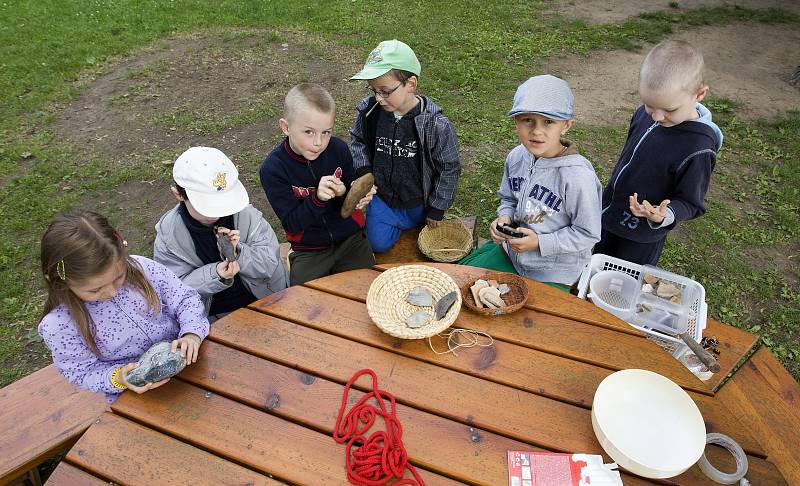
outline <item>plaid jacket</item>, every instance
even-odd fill
[[[453,125],[442,113],[441,108],[428,98],[421,95],[421,113],[414,119],[422,160],[422,186],[425,199],[426,215],[432,219],[441,220],[445,212],[453,204],[461,170],[456,134]],[[380,107],[374,97],[367,97],[357,105],[357,114],[354,125],[350,130],[351,148],[356,177],[372,171],[372,162],[375,150],[375,136],[378,116],[373,116]]]

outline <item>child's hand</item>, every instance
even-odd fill
[[[512,238],[508,240],[509,246],[511,249],[518,253],[537,250],[539,249],[539,239],[537,233],[531,229],[524,227],[517,227],[516,231],[524,234],[526,236],[519,238]]]
[[[163,385],[169,381],[169,378],[158,382],[146,384],[142,386],[134,386],[127,382],[127,375],[139,366],[139,363],[129,363],[121,368],[119,378],[120,382],[128,388],[138,394],[140,394]]]
[[[653,206],[650,202],[645,199],[640,205],[638,202],[638,194],[635,193],[629,197],[629,201],[631,213],[635,216],[645,218],[656,224],[660,224],[663,222],[666,215],[667,207],[670,202],[669,198],[664,200],[657,206]]]
[[[341,180],[334,176],[330,175],[328,176],[323,176],[320,180],[316,193],[317,197],[320,201],[327,201],[335,197],[343,195],[347,190]]]
[[[429,218],[426,217],[426,226],[432,229],[437,227],[442,224],[442,220],[436,220]]]
[[[217,264],[217,272],[220,277],[224,279],[232,279],[240,271],[240,267],[238,261],[229,262],[227,261],[222,261]]]
[[[217,227],[217,233],[227,235],[234,249],[235,253],[238,253],[237,249],[240,241],[240,230],[231,230],[227,228],[219,226],[221,227]]]
[[[371,201],[373,197],[377,192],[377,188],[374,184],[371,189],[356,205],[356,210],[361,210],[367,206]]]
[[[174,352],[180,348],[181,357],[185,359],[187,365],[195,363],[197,359],[200,345],[202,341],[200,337],[192,333],[186,333],[181,337],[171,342],[171,351]]]
[[[496,228],[501,225],[507,225],[511,223],[511,218],[506,215],[497,218],[491,222],[489,227],[491,239],[497,244],[500,244],[504,241],[510,239],[510,236],[503,234]]]

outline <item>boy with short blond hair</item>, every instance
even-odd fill
[[[416,93],[421,67],[417,57],[408,45],[397,40],[382,41],[369,55],[363,69],[350,79],[355,80],[366,80],[374,96],[364,98],[358,105],[355,123],[350,131],[352,152],[357,176],[362,177],[371,172],[374,177],[377,193],[368,207],[366,221],[367,235],[375,252],[387,252],[399,239],[401,230],[424,225],[434,227],[438,225],[454,200],[461,170],[455,131],[451,123],[433,101]]]
[[[669,40],[656,45],[648,54],[641,68],[639,91],[643,105],[633,114],[625,146],[603,193],[602,236],[594,251],[640,264],[656,265],[663,250],[667,234],[678,222],[693,219],[705,213],[704,199],[723,139],[720,129],[712,121],[710,111],[699,102],[708,94],[709,87],[703,80],[703,56],[688,42]]]
[[[369,268],[375,263],[374,256],[364,233],[364,217],[361,210],[370,200],[374,191],[369,193],[360,200],[351,217],[341,217],[343,198],[354,178],[352,157],[347,146],[341,139],[332,136],[335,114],[335,103],[329,92],[319,85],[304,83],[292,88],[286,96],[284,117],[279,120],[280,128],[286,136],[266,157],[260,168],[260,180],[270,204],[281,222],[292,248],[289,258],[290,265],[290,285],[296,285],[334,273],[361,268]]]

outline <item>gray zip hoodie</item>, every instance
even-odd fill
[[[240,231],[239,253],[240,275],[243,283],[257,299],[284,289],[288,286],[288,278],[279,254],[279,243],[273,230],[260,211],[249,205],[241,211],[233,215],[235,228]],[[164,214],[156,225],[157,234],[154,244],[154,260],[162,264],[171,270],[185,283],[198,291],[208,313],[213,295],[229,287],[232,283],[225,283],[219,276],[216,270],[217,263],[204,264],[197,255],[192,239],[178,212],[178,204],[173,209]]]
[[[503,179],[499,189],[500,203],[497,212],[498,216],[506,215],[521,226],[534,230],[539,237],[539,250],[516,253],[504,242],[504,247],[518,273],[533,280],[571,285],[575,282],[590,258],[593,245],[600,240],[601,226],[601,185],[590,162],[578,153],[574,143],[561,140],[567,147],[563,155],[553,158],[536,158],[521,144],[510,152],[505,162]]]

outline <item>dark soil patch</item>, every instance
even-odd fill
[[[213,146],[223,151],[236,163],[253,204],[265,213],[279,234],[283,234],[259,184],[257,171],[262,159],[283,136],[278,127],[285,93],[297,82],[317,82],[333,93],[338,105],[337,135],[347,140],[346,128],[351,124],[355,105],[364,94],[362,86],[347,80],[360,66],[361,53],[353,53],[340,46],[326,44],[310,34],[298,31],[233,31],[227,30],[165,39],[133,56],[111,66],[106,73],[91,81],[83,91],[59,113],[53,126],[59,137],[71,143],[81,157],[98,158],[110,167],[139,167],[152,176],[130,180],[109,192],[85,198],[80,206],[105,212],[116,219],[129,236],[133,250],[150,254],[157,218],[176,202],[169,191],[172,161],[189,146]]]
[[[754,9],[773,8],[779,8],[791,12],[800,13],[800,3],[790,0],[680,0],[676,2],[665,0],[656,1],[650,0],[634,0],[618,1],[596,0],[556,0],[553,10],[567,19],[581,18],[591,24],[614,23],[636,16],[643,12],[663,10],[672,11],[676,10],[669,5],[677,2],[679,9],[694,9],[702,7],[741,7]]]
[[[753,22],[737,22],[726,25],[695,28],[679,32],[669,37],[688,41],[700,49],[706,61],[706,79],[711,88],[711,96],[729,98],[742,104],[736,115],[746,119],[777,116],[791,110],[800,109],[800,89],[789,82],[797,67],[797,61],[800,57],[800,31],[795,24],[768,24]],[[551,60],[542,71],[561,76],[570,83],[576,97],[575,109],[578,120],[592,124],[620,124],[628,122],[633,111],[640,103],[638,92],[638,76],[642,61],[652,45],[648,45],[637,51],[619,51],[592,52],[590,56],[574,56]]]

